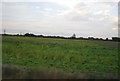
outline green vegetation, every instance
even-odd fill
[[[117,78],[117,75],[115,75],[118,71],[118,42],[106,41],[79,40],[63,39],[55,39],[45,38],[29,37],[25,37],[7,36],[3,36],[2,41],[2,45],[3,65],[15,65],[22,68],[25,67],[32,69],[38,67],[44,67],[50,70],[53,69],[60,69],[67,73],[69,72],[75,74],[80,72],[88,74],[89,78]],[[93,74],[93,75],[90,74],[94,73]],[[98,74],[98,76],[95,75]],[[108,75],[110,74],[111,76]]]

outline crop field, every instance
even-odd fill
[[[90,78],[103,79],[114,79],[118,78],[118,68],[119,70],[118,63],[118,52],[119,54],[118,46],[118,42],[106,41],[85,40],[63,39],[48,38],[28,37],[6,36],[3,36],[2,39],[2,53],[3,73],[3,78],[70,78],[70,79],[75,78],[92,79]],[[11,71],[11,75],[10,73]]]

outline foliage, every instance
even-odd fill
[[[20,67],[27,67],[32,69],[33,68],[41,66],[45,67],[49,69],[61,69],[66,72],[68,72],[75,73],[80,71],[90,73],[96,73],[100,75],[100,77],[104,78],[104,76],[101,76],[107,73],[117,73],[118,71],[118,46],[117,48],[118,42],[106,41],[101,41],[83,40],[79,40],[61,39],[41,38],[27,37],[3,36],[2,41],[3,64],[7,64],[16,65]],[[112,78],[111,76],[110,78]]]

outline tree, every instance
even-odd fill
[[[36,36],[33,34],[27,33],[23,36],[34,37]]]
[[[112,37],[112,40],[115,41],[120,41],[120,37]]]
[[[106,41],[110,39],[106,38]]]
[[[71,38],[73,39],[77,38],[76,37],[75,33],[74,33]]]

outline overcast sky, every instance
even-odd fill
[[[112,0],[101,2],[95,1],[97,2],[90,2],[86,0],[85,1],[79,0],[36,0],[33,2],[32,0],[28,2],[29,1],[24,2],[24,0],[21,0],[22,2],[19,0],[16,2],[16,0],[10,0],[15,2],[8,2],[8,0],[4,0],[2,3],[2,12],[0,12],[0,19],[3,18],[0,21],[0,24],[2,24],[2,30],[5,29],[7,33],[11,33],[14,34],[22,32],[23,34],[27,32],[36,34],[51,35],[68,36],[68,37],[72,35],[74,32],[77,36],[78,37],[91,37],[89,36],[95,37],[110,38],[114,36],[118,36],[118,4],[117,0],[113,2]]]

